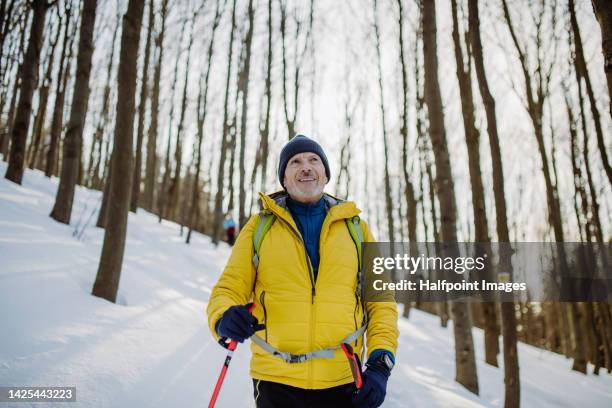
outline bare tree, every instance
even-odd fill
[[[135,114],[135,102],[137,67],[137,59],[144,6],[144,0],[130,0],[127,11],[123,18],[120,59],[118,70],[118,94],[116,110],[116,119],[113,150],[116,157],[112,164],[110,178],[110,195],[107,225],[105,231],[103,247],[96,279],[92,290],[92,294],[112,302],[116,301],[125,247],[131,188],[133,165],[133,122]]]
[[[251,61],[251,56],[252,40],[254,28],[254,15],[255,11],[253,5],[253,0],[249,0],[248,7],[248,15],[249,27],[244,40],[245,56],[239,82],[238,91],[241,95],[242,101],[241,114],[240,137],[239,170],[239,229],[243,227],[247,220],[245,209],[246,194],[244,184],[244,180],[246,176],[245,171],[245,150],[247,127],[248,96],[249,86],[249,80]]]
[[[496,214],[497,242],[506,243],[510,242],[507,217],[503,169],[495,108],[495,101],[490,91],[485,69],[479,21],[478,0],[468,0],[470,45],[474,59],[475,70],[479,88],[486,114],[493,176],[493,186]],[[518,407],[520,403],[520,384],[517,341],[515,306],[513,302],[501,302],[502,331],[503,335],[505,386],[505,407]],[[509,251],[502,247],[500,253],[499,270],[507,272],[512,278],[512,266]]]
[[[293,98],[293,111],[291,116],[289,109],[290,99],[287,70],[289,65],[289,59],[287,55],[287,26],[288,20],[286,0],[279,0],[279,5],[281,14],[280,19],[280,26],[282,49],[282,76],[283,104],[289,140],[295,136],[295,129],[299,106],[299,96],[301,81],[301,70],[303,61],[308,51],[308,48],[311,43],[310,39],[312,34],[313,17],[313,4],[314,0],[310,0],[311,12],[308,26],[302,48],[299,50],[299,40],[301,35],[303,22],[296,15],[294,20],[295,24],[295,35],[293,39],[294,53],[294,67],[292,88]]]
[[[544,59],[548,53],[544,50],[545,46],[542,36],[543,24],[545,16],[545,6],[543,2],[539,2],[539,10],[532,14],[536,31],[536,35],[534,44],[536,59],[535,71],[531,69],[528,62],[526,48],[520,44],[510,13],[506,0],[502,0],[503,13],[514,45],[517,52],[525,84],[526,109],[532,122],[542,164],[542,171],[545,183],[549,220],[557,242],[564,242],[564,235],[557,183],[553,183],[552,173],[545,145],[543,128],[544,110],[544,104],[550,93],[550,83],[556,58],[550,58],[548,62]],[[576,305],[571,303],[561,306],[567,308],[572,321],[570,334],[575,345],[574,350],[574,362],[573,369],[586,373],[586,364],[583,345],[579,344],[582,338],[580,332]],[[560,271],[565,275],[568,269],[567,260],[563,246],[557,246]],[[554,3],[551,12],[552,33],[554,33],[556,25]],[[557,49],[553,47],[553,53]]]
[[[224,187],[225,165],[227,151],[229,132],[229,94],[231,81],[234,34],[236,26],[236,0],[233,0],[231,20],[231,25],[229,45],[227,71],[227,75],[224,98],[224,104],[223,127],[221,145],[221,151],[219,163],[219,169],[217,175],[217,190],[215,198],[215,202],[213,228],[213,232],[212,239],[213,243],[218,244],[220,237],[223,214],[222,204],[224,193]]]
[[[610,114],[612,118],[612,3],[608,0],[591,0],[595,15],[601,28],[602,38],[602,52],[604,56],[604,73],[605,71],[607,81],[610,105]]]
[[[417,242],[417,206],[414,189],[408,169],[408,124],[409,120],[408,115],[409,106],[408,99],[409,92],[408,85],[408,79],[406,58],[404,54],[404,13],[402,0],[397,0],[399,11],[398,23],[399,25],[399,49],[400,53],[399,57],[401,66],[403,98],[402,102],[400,134],[402,135],[402,170],[405,183],[404,195],[407,203],[408,233],[408,238],[411,243]]]
[[[395,238],[393,220],[390,177],[389,172],[389,152],[386,119],[384,102],[383,79],[381,49],[379,27],[377,20],[378,16],[377,7],[377,0],[374,0],[373,6],[374,29],[375,33],[378,71],[378,80],[380,104],[382,127],[383,137],[385,173],[384,177],[385,193],[385,204],[387,219],[388,236],[391,243],[395,243]]]
[[[159,215],[158,220],[160,223],[162,219],[167,216],[167,211],[169,198],[168,185],[172,173],[170,156],[171,152],[174,112],[175,102],[174,104],[176,88],[178,77],[179,62],[181,55],[180,45],[176,56],[171,91],[171,102],[168,129],[168,138],[167,142],[163,176],[158,199]],[[182,44],[185,28],[188,20],[185,17],[182,22],[179,38],[179,44]]]
[[[52,73],[56,47],[59,41],[62,25],[62,19],[59,7],[57,7],[57,26],[55,34],[50,43],[50,50],[47,59],[47,63],[42,83],[39,90],[39,104],[37,113],[35,117],[32,138],[32,142],[28,149],[28,167],[33,168],[37,160],[41,142],[46,113],[47,104],[50,87],[52,83]]]
[[[157,175],[157,154],[156,150],[158,130],[159,100],[160,96],[161,66],[163,60],[164,40],[168,0],[163,0],[161,8],[161,28],[156,39],[156,46],[158,50],[158,54],[153,77],[153,86],[151,102],[151,119],[148,131],[146,169],[144,195],[144,200],[143,207],[150,211],[154,211],[155,190]]]
[[[184,78],[185,78],[182,95],[181,108],[176,135],[175,156],[175,170],[173,179],[172,179],[168,193],[169,202],[168,209],[168,216],[172,219],[178,219],[181,224],[181,234],[184,221],[179,215],[180,203],[181,177],[182,163],[182,148],[185,118],[188,100],[187,95],[189,80],[189,71],[195,26],[196,18],[198,13],[197,11],[192,14],[189,40],[187,48],[187,58],[185,64]]]
[[[260,120],[259,129],[259,146],[257,150],[252,173],[251,174],[251,203],[248,210],[252,210],[254,201],[256,196],[255,185],[258,169],[261,168],[261,176],[260,191],[264,191],[266,179],[269,144],[270,118],[271,102],[271,83],[272,61],[272,2],[268,1],[268,19],[267,26],[268,30],[267,43],[266,71],[265,88],[264,94],[265,102],[265,107],[263,116]]]
[[[144,133],[144,123],[146,108],[146,103],[148,99],[148,78],[151,41],[155,18],[154,13],[154,0],[149,1],[149,9],[147,34],[144,52],[145,52],[142,70],[142,78],[138,114],[137,137],[135,158],[131,198],[130,211],[136,212],[139,201],[141,179],[142,163],[142,145]]]
[[[580,87],[581,80],[584,80],[586,91],[589,101],[593,122],[595,126],[598,147],[602,162],[604,168],[610,184],[612,185],[612,169],[608,157],[602,129],[600,117],[593,88],[591,82],[584,55],[581,35],[576,16],[574,0],[568,0],[568,6],[570,19],[570,23],[573,35],[574,55],[574,67]]]
[[[189,228],[186,239],[186,244],[190,243],[192,230],[197,227],[200,214],[199,208],[200,188],[200,174],[202,162],[202,144],[204,137],[204,126],[207,113],[209,83],[214,49],[215,35],[223,11],[220,4],[220,0],[216,0],[215,13],[212,24],[210,41],[207,50],[207,66],[205,75],[203,71],[200,80],[200,91],[198,96],[197,115],[197,146],[194,151],[195,163],[195,172],[191,198],[191,205],[188,226]]]
[[[79,37],[79,48],[77,60],[77,71],[71,108],[70,118],[67,127],[63,152],[61,177],[54,206],[50,216],[61,223],[69,224],[71,215],[75,188],[78,178],[80,158],[80,154],[82,147],[82,134],[86,115],[87,101],[89,97],[89,79],[91,71],[91,63],[93,51],[93,34],[96,17],[97,0],[84,0]]]
[[[73,54],[73,46],[78,25],[76,20],[71,26],[72,7],[70,2],[65,2],[65,8],[66,24],[59,68],[57,74],[55,97],[54,108],[50,132],[50,141],[46,156],[45,173],[46,177],[56,176],[57,172],[59,157],[59,146],[63,124],[64,110],[64,104],[68,81],[70,76],[72,58]],[[69,32],[69,26],[71,31]]]
[[[27,49],[21,69],[21,82],[19,94],[19,102],[16,109],[15,120],[11,130],[11,147],[9,160],[5,178],[18,184],[21,184],[23,175],[26,149],[26,141],[32,108],[32,97],[37,81],[40,56],[40,51],[42,47],[42,38],[45,22],[46,13],[51,4],[46,0],[36,0],[31,3],[33,15]]]
[[[456,233],[456,217],[457,211],[451,167],[444,124],[444,115],[438,78],[438,70],[436,28],[436,14],[434,1],[424,0],[422,16],[423,26],[423,47],[425,71],[425,99],[428,109],[430,127],[429,132],[436,163],[436,189],[440,205],[441,215],[441,239],[445,246],[447,256],[457,256],[459,252]],[[451,307],[454,328],[456,369],[456,381],[477,395],[479,391],[472,334],[471,318],[467,304],[460,302],[452,302]]]

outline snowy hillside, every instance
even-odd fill
[[[94,227],[101,193],[77,187],[71,227],[57,223],[48,217],[54,201],[58,179],[50,181],[39,172],[26,171],[22,187],[0,178],[0,386],[76,386],[78,407],[206,407],[225,354],[210,336],[205,317],[206,301],[229,253],[226,244],[215,248],[207,237],[195,233],[191,245],[186,245],[177,225],[166,222],[159,224],[156,217],[142,210],[136,215],[130,214],[126,252],[117,305],[90,295],[98,264],[103,231]],[[436,318],[415,310],[409,320],[401,320],[398,364],[391,377],[385,407],[450,407],[503,406],[503,371],[483,364],[483,332],[474,329],[481,397],[474,396],[454,382],[454,355],[452,328],[441,329]],[[570,371],[570,361],[560,356],[521,344],[519,348],[523,407],[612,407],[612,375],[586,376]],[[218,402],[219,407],[252,407],[252,388],[248,372],[249,347],[240,345],[232,363]],[[6,163],[0,162],[0,175],[5,175]],[[72,235],[78,224],[77,237]]]

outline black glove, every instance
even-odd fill
[[[363,408],[374,408],[378,407],[383,403],[386,393],[387,382],[390,375],[390,368],[381,361],[379,357],[383,354],[387,352],[390,356],[394,356],[386,350],[375,350],[366,364],[367,368],[362,375],[363,382],[363,386],[353,398],[353,403],[356,407]]]
[[[261,330],[263,325],[259,325],[257,319],[249,312],[247,307],[243,305],[236,305],[227,309],[216,324],[216,331],[220,337],[226,337],[241,343],[246,339],[252,336],[257,330]]]

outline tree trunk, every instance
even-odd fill
[[[468,154],[468,161],[472,198],[472,204],[475,232],[475,243],[490,243],[486,210],[485,197],[480,164],[480,148],[479,143],[480,135],[475,123],[475,111],[472,91],[471,68],[471,55],[469,43],[466,43],[467,53],[467,65],[464,57],[460,38],[467,38],[467,33],[460,34],[457,12],[457,0],[452,0],[451,5],[453,28],[452,34],[456,63],[456,73],[459,86],[465,137]],[[497,356],[499,352],[499,333],[495,310],[495,303],[484,300],[481,304],[484,320],[485,342],[485,360],[488,364],[497,367]],[[490,250],[486,249],[484,255],[487,259],[492,259]],[[488,281],[491,276],[481,276]],[[490,271],[489,266],[484,271]]]
[[[153,87],[151,103],[151,121],[149,126],[147,144],[146,173],[145,177],[144,200],[143,206],[150,212],[154,211],[156,181],[157,179],[157,154],[156,150],[158,130],[159,102],[161,75],[161,66],[163,59],[164,44],[165,26],[168,0],[163,0],[161,12],[161,29],[156,40],[156,45],[159,50],[159,54],[156,63],[153,80]]]
[[[374,12],[374,25],[376,41],[376,46],[378,70],[378,81],[382,126],[384,154],[384,164],[385,206],[387,218],[388,239],[393,244],[395,240],[392,206],[392,196],[389,169],[389,153],[386,120],[384,102],[382,63],[379,28],[377,20],[377,0],[374,0],[373,4]]]
[[[191,200],[191,206],[188,224],[189,228],[186,239],[186,244],[190,243],[192,231],[197,228],[200,212],[199,208],[200,186],[200,175],[202,160],[202,144],[204,137],[204,127],[207,110],[209,83],[214,47],[215,34],[221,19],[220,0],[216,0],[215,16],[213,20],[211,37],[207,52],[207,67],[205,77],[200,79],[200,90],[198,98],[197,113],[197,147],[194,153],[196,157],[195,173],[194,178]]]
[[[496,211],[496,220],[497,238],[500,243],[510,243],[510,238],[508,229],[503,168],[500,149],[495,108],[495,101],[490,91],[484,66],[483,49],[480,34],[478,0],[468,0],[470,42],[473,55],[477,79],[486,114],[493,176],[493,186]],[[518,357],[515,307],[513,302],[501,302],[501,311],[504,358],[505,408],[514,408],[520,406],[520,383]],[[500,271],[507,271],[512,278],[512,266],[509,251],[502,250],[498,267]]]
[[[137,68],[137,61],[144,4],[144,0],[130,0],[127,11],[123,18],[120,59],[118,70],[118,92],[113,150],[116,154],[116,159],[113,164],[110,176],[110,193],[108,217],[101,257],[96,279],[92,290],[92,294],[112,302],[116,301],[125,246],[130,199],[133,164],[132,152],[133,148],[133,122],[135,114],[135,100]]]
[[[568,0],[568,5],[570,17],[570,23],[572,28],[574,47],[574,64],[579,83],[581,78],[584,79],[587,93],[589,100],[593,122],[595,126],[598,147],[602,162],[604,168],[610,184],[612,185],[612,168],[609,161],[603,134],[599,112],[597,108],[596,101],[585,59],[583,49],[581,35],[578,24],[575,11],[574,0]]]
[[[68,79],[70,74],[70,70],[72,57],[72,50],[76,32],[77,24],[75,23],[70,34],[69,31],[72,12],[72,7],[70,2],[66,2],[65,10],[66,22],[60,64],[57,74],[54,108],[52,119],[50,137],[50,145],[47,154],[45,168],[45,176],[50,177],[57,174],[57,166],[59,150],[59,144],[61,136],[64,112],[64,103]]]
[[[32,97],[37,81],[39,60],[46,14],[49,5],[47,0],[36,0],[32,2],[33,15],[28,43],[28,47],[21,68],[21,82],[19,94],[19,102],[17,106],[14,124],[11,130],[11,140],[10,155],[5,178],[17,184],[21,184],[24,170],[26,142],[32,108]]]
[[[414,188],[408,170],[408,111],[409,107],[408,100],[408,83],[407,66],[404,53],[404,15],[402,0],[397,0],[399,11],[399,37],[400,59],[402,75],[402,94],[403,98],[402,103],[402,120],[400,130],[402,137],[402,169],[405,183],[406,183],[404,193],[407,205],[408,231],[408,238],[411,243],[417,243],[417,205],[415,197]]]
[[[169,198],[168,213],[168,217],[174,220],[178,220],[181,225],[181,236],[182,232],[183,221],[180,216],[180,202],[182,159],[182,138],[184,131],[184,124],[187,105],[187,92],[189,81],[189,71],[191,56],[191,51],[193,43],[193,38],[197,13],[192,16],[191,24],[190,37],[187,49],[187,57],[184,74],[185,80],[183,89],[180,115],[176,134],[175,159],[175,171],[168,194]]]
[[[242,71],[240,77],[240,85],[239,90],[242,96],[241,120],[240,135],[239,170],[239,230],[241,230],[247,220],[245,209],[246,194],[244,184],[244,180],[246,176],[245,167],[245,150],[247,126],[249,79],[250,73],[251,51],[253,33],[254,27],[254,15],[253,0],[249,0],[248,7],[248,14],[249,26],[244,43],[246,54]]]
[[[21,85],[22,77],[22,70],[23,62],[21,62],[24,53],[26,34],[26,28],[30,17],[30,13],[26,13],[26,15],[20,20],[22,24],[20,28],[20,37],[18,49],[16,55],[14,58],[18,63],[12,91],[12,95],[9,107],[8,118],[6,129],[2,136],[2,140],[0,140],[0,152],[3,156],[4,160],[8,162],[8,156],[12,131],[14,123],[17,99]],[[7,20],[6,27],[8,33],[8,26],[9,22]],[[0,110],[1,113],[4,110]]]
[[[224,193],[224,184],[226,153],[228,143],[229,129],[228,123],[229,115],[229,94],[231,79],[234,34],[236,23],[236,0],[233,0],[230,37],[229,44],[226,85],[224,99],[224,108],[223,125],[219,166],[217,177],[217,190],[215,198],[215,203],[212,241],[216,246],[220,239],[222,223],[224,214],[223,213],[222,204]]]
[[[612,3],[608,0],[592,0],[593,9],[600,26],[602,35],[602,50],[604,57],[604,71],[606,75],[609,96],[610,108],[609,112],[612,118]]]
[[[447,248],[445,256],[459,256],[456,233],[456,203],[451,169],[450,156],[448,150],[444,125],[444,115],[438,78],[437,44],[436,35],[436,14],[434,2],[425,0],[423,4],[423,47],[425,70],[425,99],[428,109],[430,124],[430,137],[435,157],[436,169],[436,184],[441,212],[441,238]],[[466,303],[452,302],[451,307],[453,321],[455,344],[456,370],[456,381],[477,395],[479,391],[471,326],[471,317]]]
[[[66,133],[63,150],[61,178],[57,192],[55,204],[50,216],[57,221],[69,224],[72,210],[75,188],[79,175],[80,154],[82,147],[82,137],[90,89],[88,84],[91,71],[93,48],[93,34],[96,17],[97,0],[84,0],[79,37],[79,46],[76,75],[71,111]]]
[[[181,54],[177,53],[174,69],[173,80],[171,90],[171,104],[168,129],[168,139],[164,167],[164,173],[158,199],[159,216],[157,220],[161,223],[162,218],[168,217],[167,208],[169,203],[168,184],[170,180],[171,172],[171,166],[170,157],[172,141],[172,134],[174,114],[174,103],[179,64]],[[183,20],[179,37],[179,44],[182,43],[187,20],[183,18]]]
[[[144,133],[144,123],[146,108],[146,103],[148,99],[148,78],[150,51],[151,38],[154,26],[155,19],[154,8],[154,0],[149,1],[149,11],[147,33],[144,61],[142,69],[142,79],[138,114],[137,141],[133,177],[130,210],[136,212],[139,202],[141,178],[142,156],[142,144]]]
[[[59,17],[58,18],[57,29],[54,38],[51,42],[51,48],[43,81],[39,93],[39,103],[38,110],[34,122],[34,128],[32,136],[32,142],[30,147],[28,167],[33,168],[36,164],[40,148],[46,113],[47,103],[49,94],[49,90],[52,82],[52,74],[55,52],[61,31],[61,16],[58,12]]]

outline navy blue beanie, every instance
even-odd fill
[[[328,180],[330,179],[330,170],[327,158],[321,146],[315,141],[303,135],[297,135],[289,141],[282,149],[279,160],[278,175],[280,183],[284,187],[283,183],[285,171],[289,160],[298,153],[311,152],[317,154],[321,159],[325,168],[325,172]]]

